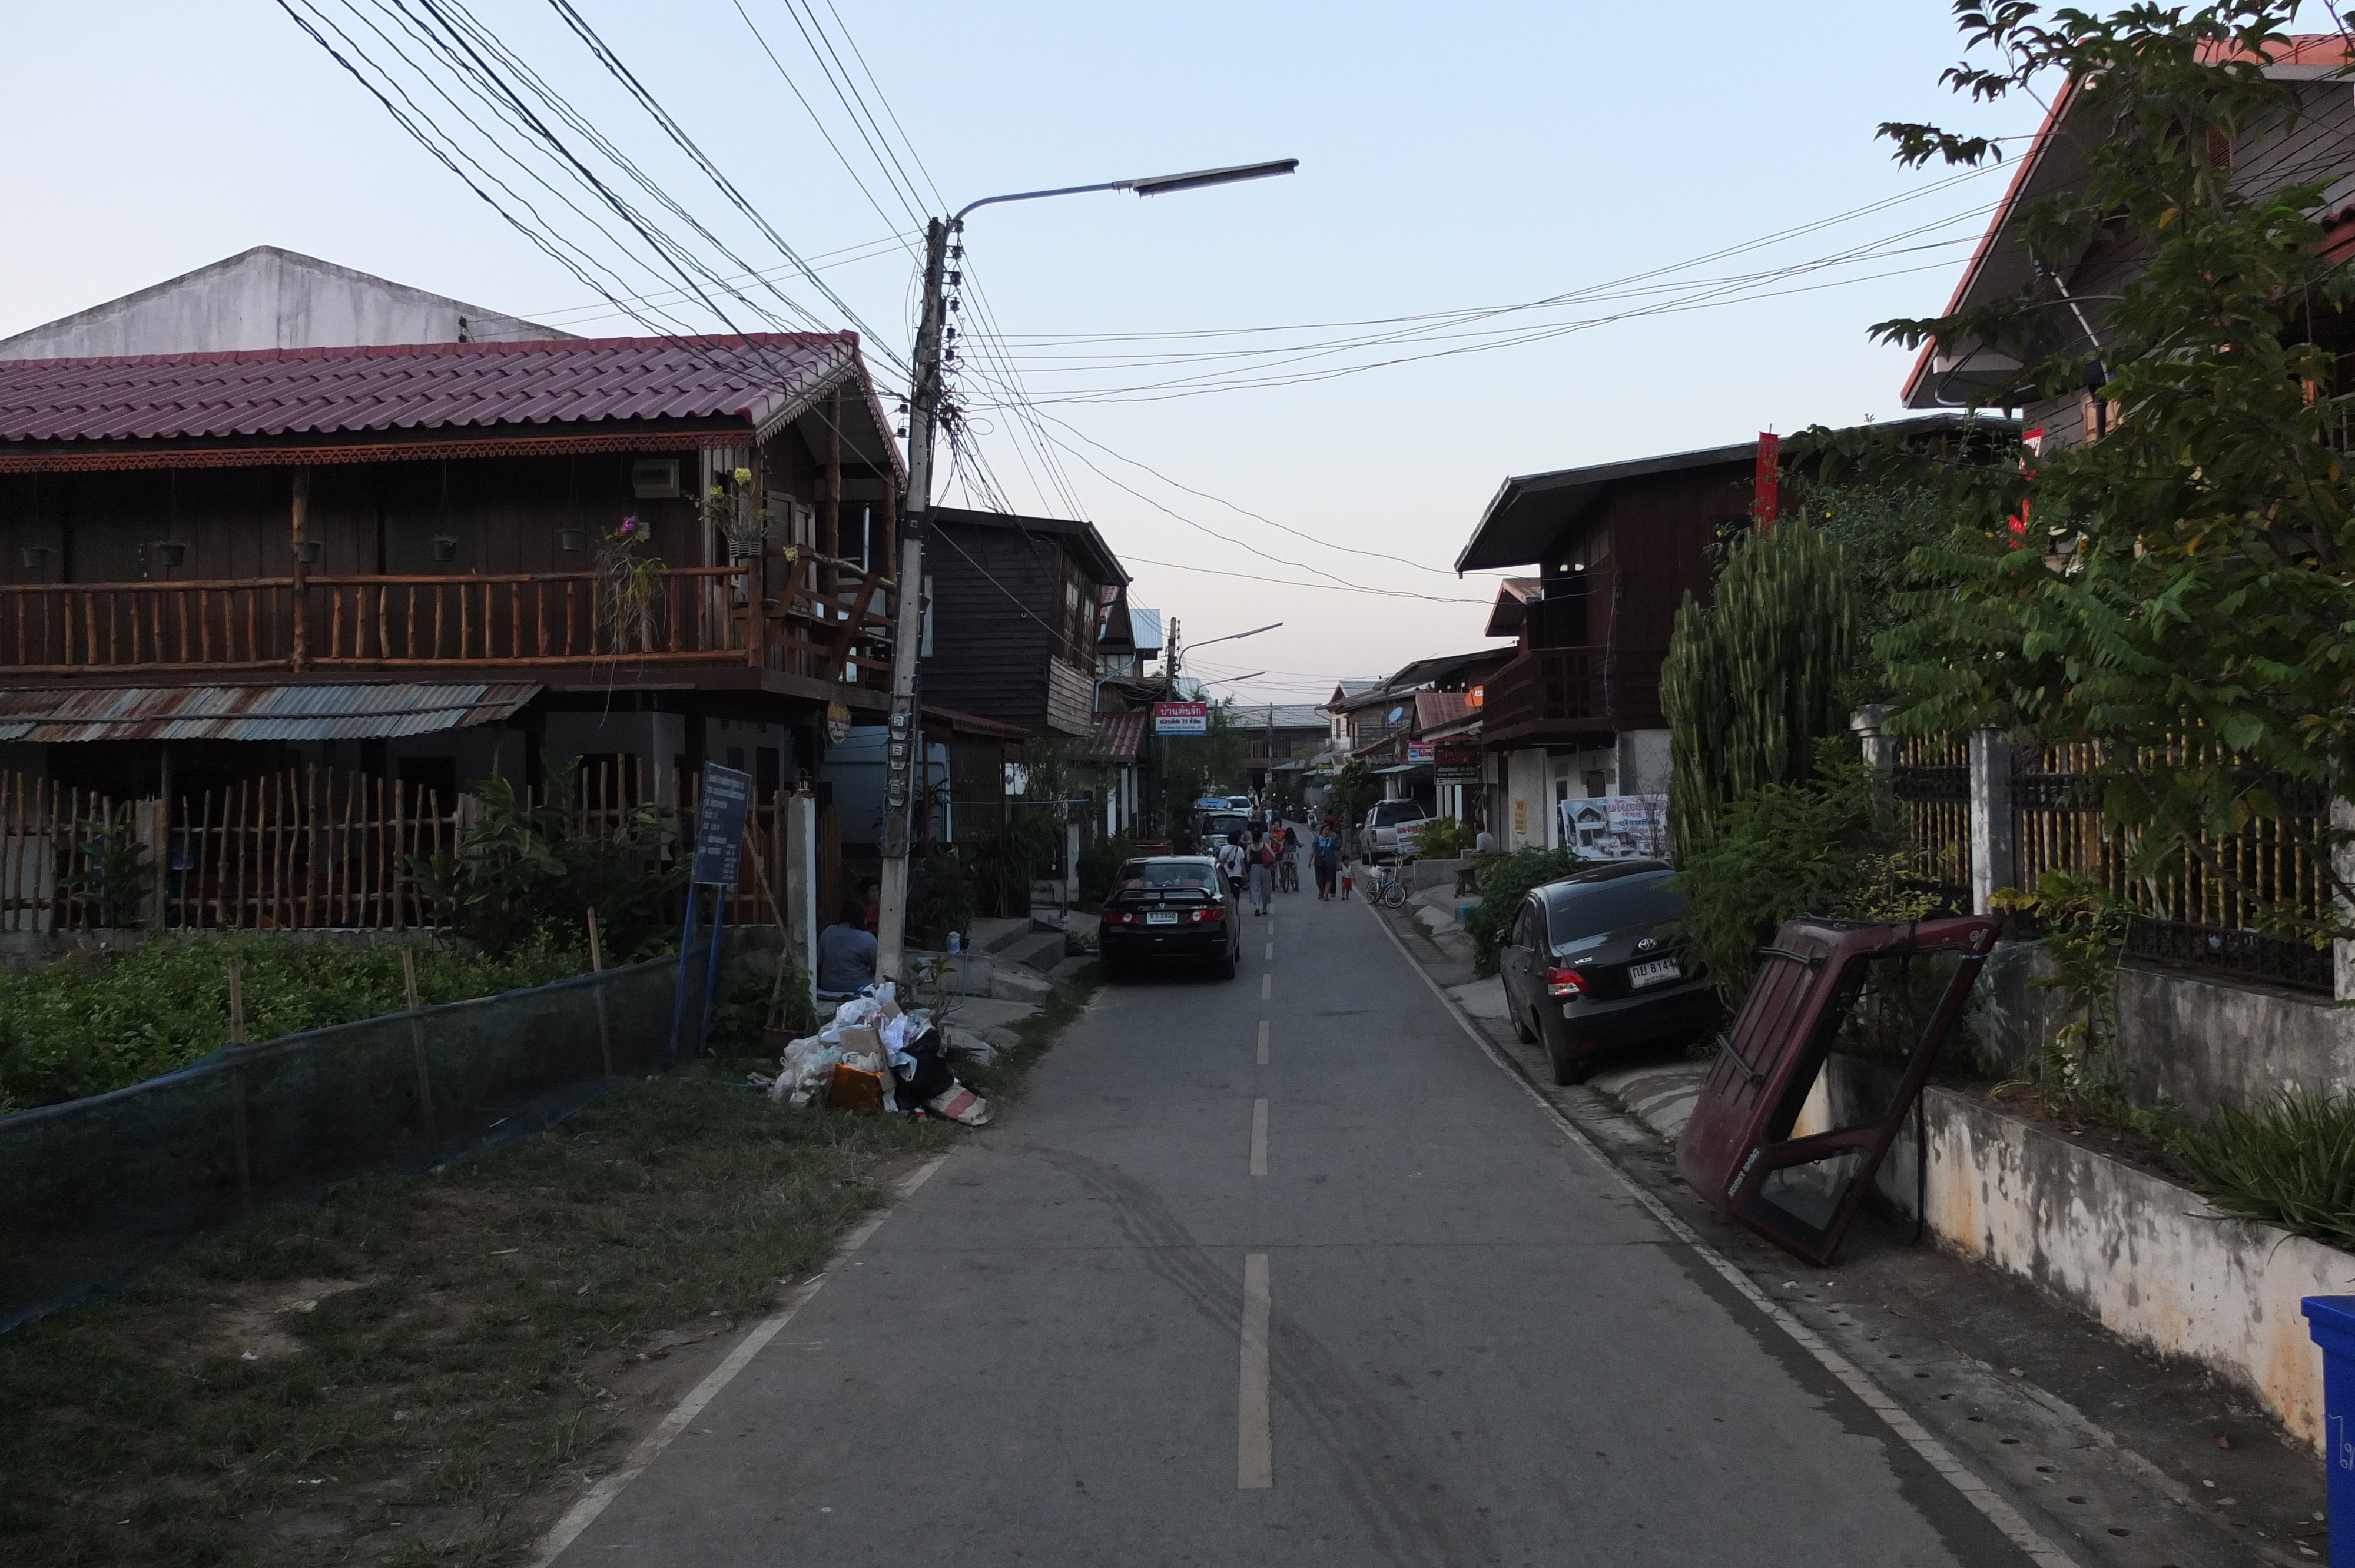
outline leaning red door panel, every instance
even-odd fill
[[[1678,1143],[1678,1171],[1700,1194],[1742,1224],[1811,1263],[1828,1264],[1926,1077],[1997,937],[1998,922],[1974,916],[1895,925],[1802,918],[1787,923],[1761,955],[1757,978],[1736,1019],[1720,1038],[1718,1056]]]

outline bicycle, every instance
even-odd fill
[[[1403,856],[1389,866],[1370,864],[1367,868],[1371,877],[1365,889],[1368,899],[1391,909],[1401,909],[1406,900],[1408,890],[1403,874],[1407,866],[1412,863],[1412,857]]]
[[[1279,862],[1277,867],[1277,885],[1279,892],[1296,893],[1300,888],[1296,850],[1286,853]]]

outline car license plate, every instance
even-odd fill
[[[1174,925],[1178,923],[1178,912],[1175,910],[1151,910],[1146,913],[1146,925]]]
[[[1678,960],[1672,958],[1653,960],[1633,966],[1628,972],[1631,989],[1640,989],[1647,986],[1680,979],[1681,973]]]

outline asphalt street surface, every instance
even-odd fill
[[[2019,1563],[2025,1558],[1859,1402],[1668,1232],[1474,1044],[1363,906],[1298,894],[1245,923],[1244,964],[1232,982],[1178,975],[1109,987],[1042,1063],[1002,1123],[970,1137],[562,1554],[562,1564],[1113,1564]]]

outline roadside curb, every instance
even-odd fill
[[[1835,1378],[2030,1561],[2047,1568],[2077,1568],[2079,1560],[2034,1527],[2011,1502],[1913,1417],[1864,1371],[1761,1289],[1745,1270],[1701,1237],[1657,1194],[1627,1173],[1603,1144],[1537,1088],[1522,1067],[1505,1054],[1433,977],[1377,910],[1375,922],[1455,1022],[1495,1066],[1508,1075],[1578,1149],[1610,1174],[1654,1219]]]

